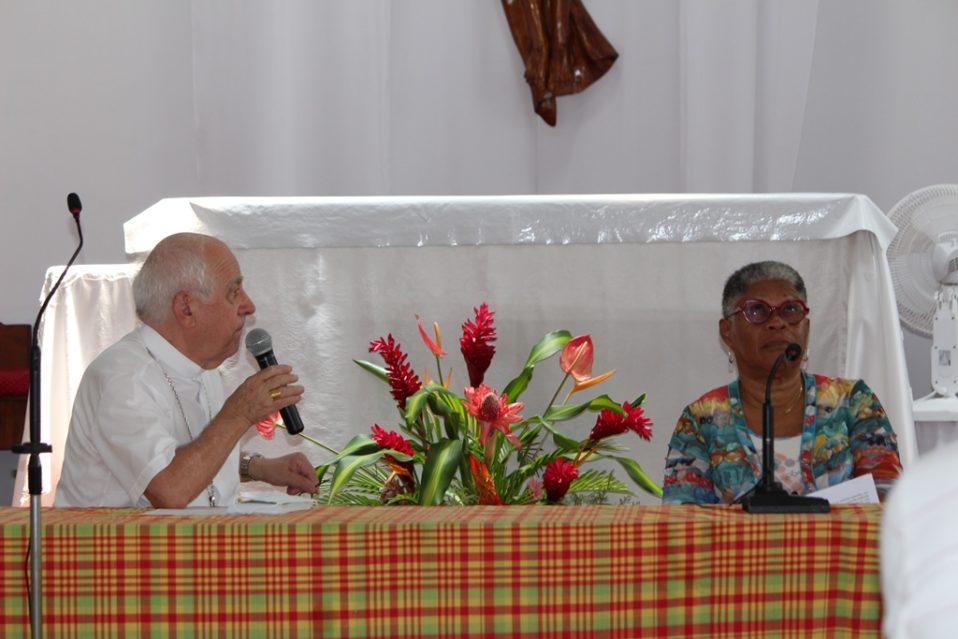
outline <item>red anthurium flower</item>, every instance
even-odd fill
[[[420,334],[423,341],[432,353],[437,357],[443,357],[446,353],[442,350],[441,337],[439,330],[438,322],[434,322],[434,331],[436,335],[436,341],[433,341],[428,335],[423,326],[421,318],[417,313],[416,317]]]
[[[521,447],[521,442],[512,432],[510,424],[521,421],[522,417],[517,413],[524,408],[524,402],[508,403],[507,395],[498,396],[497,392],[481,383],[477,388],[469,387],[465,388],[466,404],[467,411],[476,418],[480,426],[480,444],[485,447],[488,441],[489,436],[493,429],[498,430],[512,443],[517,447]]]
[[[583,335],[574,338],[565,345],[561,352],[559,361],[561,369],[568,374],[572,375],[577,382],[585,381],[591,377],[593,365],[594,351],[591,336]]]
[[[256,427],[258,431],[263,438],[268,440],[273,438],[274,436],[277,423],[282,423],[282,419],[278,411],[256,423]]]
[[[475,321],[467,320],[462,326],[463,334],[460,340],[461,351],[466,362],[471,386],[477,387],[481,384],[495,352],[495,347],[491,345],[497,338],[493,320],[494,312],[490,311],[487,304],[483,303],[479,308],[474,308]]]
[[[412,370],[408,363],[406,354],[402,352],[400,345],[394,339],[390,333],[387,337],[371,341],[369,347],[369,352],[380,352],[386,364],[387,376],[391,389],[391,393],[401,409],[405,409],[406,400],[420,389],[422,385],[419,379]]]
[[[553,503],[561,501],[566,494],[572,482],[578,478],[578,470],[572,463],[558,457],[547,465],[543,475],[543,480],[548,502]]]
[[[575,383],[566,396],[566,401],[572,394],[597,384],[609,378],[614,374],[615,370],[610,371],[592,378],[592,373],[594,353],[593,344],[589,335],[583,335],[574,338],[567,343],[560,354],[560,368],[575,379]]]

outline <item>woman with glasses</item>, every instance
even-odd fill
[[[683,410],[670,441],[664,477],[664,503],[736,503],[751,492],[761,478],[763,411],[766,388],[775,361],[794,343],[806,352],[810,325],[805,284],[798,272],[781,262],[767,261],[745,265],[729,277],[723,291],[719,334],[728,351],[730,366],[735,363],[739,378],[702,396]],[[864,381],[829,377],[802,371],[801,357],[783,357],[771,382],[770,397],[774,412],[775,479],[790,493],[805,494],[871,472],[882,500],[901,469],[895,434],[877,397]]]

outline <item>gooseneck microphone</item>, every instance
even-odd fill
[[[782,489],[780,485],[774,478],[774,419],[773,406],[771,400],[771,387],[778,369],[784,361],[792,362],[797,360],[801,355],[802,349],[800,345],[794,342],[788,344],[785,349],[776,359],[771,369],[766,383],[763,407],[763,430],[762,434],[763,452],[763,461],[762,465],[763,473],[760,485],[767,490],[774,488]]]
[[[788,344],[772,365],[766,384],[762,416],[762,476],[752,493],[743,503],[744,510],[751,513],[826,513],[830,511],[830,503],[822,498],[793,495],[784,490],[779,482],[774,479],[774,412],[771,397],[771,387],[779,367],[785,362],[794,362],[802,355],[802,346],[793,342]]]
[[[41,406],[40,402],[41,356],[39,340],[39,329],[43,315],[48,305],[83,246],[83,237],[79,214],[83,208],[76,193],[70,193],[67,198],[68,209],[73,216],[79,237],[78,245],[56,282],[46,296],[38,312],[32,331],[29,367],[29,428],[30,440],[13,446],[11,450],[15,454],[29,454],[27,469],[28,487],[30,497],[30,537],[28,551],[30,563],[30,580],[28,598],[30,610],[31,637],[38,639],[42,636],[42,603],[41,520],[41,500],[43,489],[43,479],[40,454],[52,452],[52,446],[41,441]]]
[[[246,346],[248,350],[255,358],[261,369],[279,364],[273,352],[271,336],[264,330],[260,328],[253,328],[246,337]],[[280,411],[285,427],[290,434],[297,434],[303,431],[304,427],[297,408],[294,404],[281,409]]]

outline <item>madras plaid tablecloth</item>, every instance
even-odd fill
[[[881,612],[878,546],[880,506],[838,506],[828,515],[748,515],[737,507],[653,506],[500,507],[323,507],[282,515],[155,516],[128,509],[44,509],[42,516],[43,635],[67,637],[139,636],[366,637],[765,637],[879,637]],[[27,636],[29,629],[26,552],[29,534],[29,510],[0,508],[0,637]]]

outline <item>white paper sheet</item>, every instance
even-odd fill
[[[873,477],[870,473],[853,478],[840,484],[811,493],[809,496],[825,498],[832,504],[851,504],[855,503],[878,504],[879,500]]]
[[[311,496],[294,496],[278,491],[240,491],[234,502],[229,505],[228,510],[229,514],[277,514],[308,509],[315,505]]]

